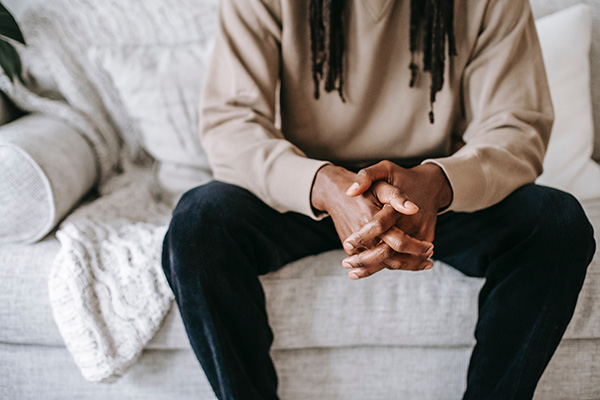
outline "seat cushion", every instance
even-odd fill
[[[29,344],[64,346],[61,338],[52,316],[49,303],[47,284],[47,279],[52,261],[59,250],[60,244],[53,234],[35,244],[30,245],[20,244],[0,244],[0,309],[0,342],[6,343]]]
[[[477,294],[484,280],[467,277],[439,261],[432,270],[416,273],[401,271],[383,271],[366,280],[350,281],[340,263],[345,254],[339,250],[299,260],[274,273],[262,277],[267,299],[269,319],[275,334],[274,350],[371,345],[382,346],[471,346],[474,342],[472,333],[476,322]],[[35,245],[0,245],[0,322],[0,342],[6,343],[63,346],[63,342],[52,318],[46,283],[53,259],[59,248],[59,243],[53,236]],[[597,252],[588,274],[574,317],[567,331],[566,338],[575,339],[600,338],[600,256]],[[189,345],[177,308],[173,307],[159,332],[147,347],[154,349],[188,349]],[[583,204],[596,230],[600,230],[600,200]]]
[[[414,399],[423,400],[460,399],[465,387],[467,367],[471,349],[467,347],[440,348],[436,347],[354,347],[343,348],[288,350],[272,352],[279,379],[279,394],[282,399],[291,400],[319,399],[324,400],[363,400]],[[33,400],[46,399],[67,399],[90,400],[118,399],[137,400],[215,400],[214,395],[193,352],[186,350],[146,350],[127,374],[116,383],[101,385],[87,381],[80,375],[66,348],[42,346],[25,346],[0,344],[0,398],[5,399]],[[600,351],[600,340],[563,340],[538,385],[534,400],[600,399],[600,365],[595,357]]]

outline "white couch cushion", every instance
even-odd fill
[[[542,17],[551,14],[568,7],[583,3],[587,4],[591,8],[590,12],[593,22],[591,61],[591,72],[592,77],[591,81],[592,101],[594,110],[595,130],[595,149],[594,156],[597,161],[600,161],[600,2],[597,0],[530,0],[534,14],[536,18]]]
[[[555,122],[544,162],[544,172],[537,183],[558,188],[572,193],[581,200],[600,197],[600,166],[591,159],[594,141],[594,137],[590,88],[590,69],[589,56],[591,40],[591,7],[581,4],[537,20],[537,25],[555,111]]]
[[[131,126],[141,138],[144,149],[157,160],[156,181],[166,194],[175,197],[191,188],[205,183],[212,178],[210,166],[206,155],[200,143],[199,132],[198,107],[203,83],[213,43],[211,35],[207,35],[207,40],[171,46],[159,45],[125,46],[92,48],[88,56],[99,69],[98,76],[104,78],[104,86],[110,86],[116,90],[118,96],[131,120]]]

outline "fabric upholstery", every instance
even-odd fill
[[[459,399],[464,388],[471,347],[355,347],[274,351],[272,355],[279,373],[280,397],[285,400],[379,400],[402,399],[428,400]],[[0,398],[26,400],[53,399],[60,400],[74,398],[85,400],[123,399],[134,400],[215,400],[214,396],[192,352],[185,350],[146,350],[138,362],[119,382],[109,385],[100,385],[87,382],[80,375],[65,348],[41,346],[23,346],[0,344],[0,359],[4,360],[0,378]],[[600,340],[563,340],[538,387],[534,400],[575,400],[600,398],[600,365],[594,357],[600,350]]]
[[[89,145],[74,129],[54,118],[33,114],[0,127],[0,201],[2,208],[0,215],[0,242],[32,242],[46,235],[72,208],[83,195],[92,187],[96,180],[97,172],[93,154]]]
[[[115,89],[131,120],[132,127],[141,138],[144,149],[153,156],[158,163],[156,176],[157,184],[168,194],[182,193],[211,179],[212,175],[207,157],[200,143],[198,132],[198,106],[206,69],[213,43],[211,35],[207,34],[206,40],[172,46],[158,45],[126,46],[92,48],[88,55],[98,70],[98,75],[106,75],[106,90]]]
[[[61,76],[58,88],[71,105],[96,118],[94,122],[107,131],[107,123],[120,134],[131,155],[139,156],[141,149],[140,133],[133,124],[117,94],[97,72],[98,70],[86,55],[91,48],[99,47],[103,48],[136,45],[171,45],[203,41],[208,34],[213,31],[216,22],[212,16],[218,4],[218,0],[176,0],[166,3],[162,1],[124,2],[117,0],[104,1],[100,4],[94,0],[79,0],[75,8],[72,2],[63,0],[43,1],[25,11],[22,20],[23,33],[33,39],[31,45],[39,49],[44,55],[54,76]],[[48,42],[56,42],[61,45],[48,49]]]
[[[64,346],[50,311],[48,298],[47,277],[51,263],[58,252],[60,244],[52,234],[34,245],[12,244],[0,244],[0,305],[0,342],[4,343],[49,345],[56,346]]]
[[[591,159],[594,141],[593,121],[590,88],[590,61],[589,56],[591,40],[591,18],[589,5],[581,4],[542,18],[536,23],[546,67],[555,114],[555,119],[550,140],[544,161],[544,173],[537,179],[538,183],[558,188],[570,192],[580,199],[600,198],[600,165]]]
[[[595,142],[594,159],[600,162],[600,3],[596,0],[530,0],[535,17],[538,18],[580,3],[586,3],[591,7],[591,11],[593,30],[592,34],[591,65],[591,80],[592,102],[594,110]]]

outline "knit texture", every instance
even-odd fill
[[[112,179],[110,185],[105,185],[100,199],[79,208],[62,224],[56,235],[62,246],[54,262],[49,279],[49,295],[54,318],[67,347],[84,377],[90,381],[109,382],[118,378],[136,361],[144,347],[157,332],[172,303],[172,293],[163,274],[160,259],[163,239],[170,216],[170,208],[154,200],[150,192],[151,175],[148,170],[129,166],[126,173]]]

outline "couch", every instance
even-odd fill
[[[474,342],[473,335],[477,310],[477,295],[483,281],[470,278],[437,261],[433,270],[416,274],[386,271],[360,282],[350,282],[340,264],[345,254],[340,250],[302,259],[262,278],[267,298],[269,317],[276,335],[272,353],[280,380],[280,398],[285,399],[459,399],[464,390],[467,365]],[[177,308],[172,307],[155,337],[147,345],[138,361],[115,383],[105,384],[89,382],[83,378],[66,348],[54,321],[48,297],[48,275],[60,246],[54,230],[33,244],[4,243],[0,248],[0,399],[214,399],[214,395],[189,345]],[[600,399],[600,256],[597,252],[592,263],[573,319],[536,392],[536,399]],[[3,97],[0,115],[1,122],[0,137],[7,131],[31,130],[78,140],[73,129],[51,116],[23,115]],[[591,71],[592,99],[596,128],[594,157],[600,162],[600,2],[588,0],[594,23]],[[576,0],[536,0],[531,2],[536,16],[540,17],[575,4]],[[600,232],[600,199],[588,198],[582,202],[596,232]],[[83,202],[92,201],[98,193],[82,187]]]

